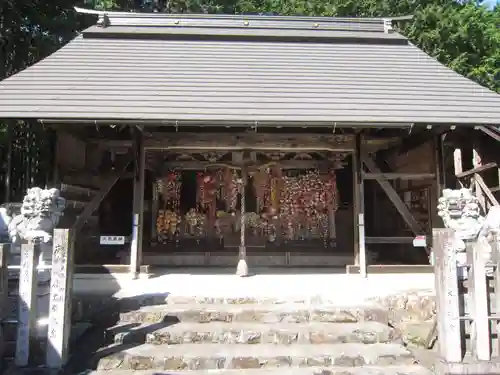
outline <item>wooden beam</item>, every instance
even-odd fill
[[[424,233],[422,229],[416,220],[411,213],[409,209],[389,182],[379,177],[376,180],[389,198],[414,234],[417,235]],[[381,174],[380,170],[373,159],[365,154],[362,161],[371,172],[377,174]]]
[[[414,237],[366,237],[366,243],[369,244],[411,244],[413,243]]]
[[[133,159],[133,155],[131,153],[128,158],[126,158],[121,168],[119,168],[117,173],[111,177],[108,181],[104,182],[100,190],[95,194],[93,198],[78,217],[71,229],[72,229],[74,235],[76,235],[80,232],[83,227],[85,223],[92,214],[99,206],[109,192],[126,171]]]
[[[411,274],[432,274],[434,271],[433,267],[429,265],[369,265],[367,268],[367,272],[370,274],[402,274],[406,275]],[[359,266],[353,265],[346,265],[346,274],[359,274]]]
[[[499,203],[494,196],[489,188],[488,188],[483,179],[478,173],[474,177],[475,181],[479,186],[483,192],[488,198],[492,204],[496,206],[500,204]]]
[[[230,167],[241,170],[242,166],[237,163],[226,163],[222,162],[218,163],[214,163],[198,161],[174,161],[172,162],[166,162],[162,164],[162,168],[166,170],[171,169],[194,170],[203,170],[212,168],[214,169]],[[335,163],[334,161],[322,160],[324,161],[312,160],[285,160],[276,162],[282,169],[324,169],[332,167]],[[247,169],[255,168],[268,163],[260,164],[256,163],[255,165],[246,165]]]
[[[477,129],[488,135],[497,141],[499,141],[500,143],[500,133],[485,126],[478,126]]]
[[[284,151],[301,150],[307,149],[311,151],[341,151],[352,152],[355,147],[355,136],[351,135],[329,134],[330,135],[320,134],[288,135],[280,134],[253,133],[241,134],[206,133],[177,133],[151,132],[145,134],[145,147],[149,150],[185,150],[186,152],[190,150],[219,150],[238,151],[255,149],[282,150]],[[132,147],[132,140],[115,140],[91,139],[90,142],[99,144],[103,148],[115,147],[124,148],[128,148]]]
[[[363,173],[362,175],[363,179],[368,180],[376,180],[380,178],[386,180],[394,180],[398,179],[405,180],[428,180],[435,179],[436,175],[433,173]]]
[[[483,172],[490,169],[498,167],[497,163],[493,162],[488,163],[471,169],[460,173],[456,174],[456,177],[460,179],[463,178],[471,176],[475,174]]]

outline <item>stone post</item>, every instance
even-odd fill
[[[8,304],[8,262],[10,250],[11,245],[8,243],[0,244],[0,320],[7,318]]]
[[[0,309],[0,321],[6,318],[10,309],[8,298],[8,271],[7,267],[8,255],[10,248],[10,244],[0,244]],[[0,325],[0,358],[3,358],[4,355],[5,343],[2,327]],[[2,368],[1,363],[0,365],[0,371]]]
[[[36,306],[37,298],[37,279],[36,270],[39,253],[39,244],[31,241],[21,245],[21,265],[19,279],[19,293],[17,342],[16,343],[15,364],[19,367],[26,367],[29,363],[31,344],[36,333],[36,324],[37,310]]]
[[[454,247],[455,241],[455,231],[452,229],[433,229],[433,247],[437,312],[437,324],[439,343],[439,353],[440,359],[447,363],[458,363],[462,361],[462,340],[460,314],[458,288],[457,257]]]
[[[71,307],[74,253],[74,243],[72,234],[69,229],[54,229],[52,263],[50,293],[50,301],[46,363],[47,367],[51,369],[60,369],[66,364],[68,357],[69,338],[71,329]]]

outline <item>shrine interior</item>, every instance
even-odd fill
[[[170,265],[173,255],[209,256],[217,261],[214,265],[229,266],[241,243],[242,204],[244,200],[245,240],[248,256],[269,266],[284,263],[286,257],[317,256],[314,266],[327,265],[344,265],[352,261],[352,168],[349,154],[332,152],[300,152],[258,151],[232,152],[228,151],[210,152],[195,151],[191,152],[150,151],[147,155],[147,176],[145,201],[150,203],[144,224],[144,237],[143,258],[146,264]],[[113,233],[127,235],[130,231],[132,205],[124,203],[124,196],[132,194],[132,183],[122,182],[111,191],[101,210],[102,223],[109,222],[114,224],[105,229]],[[127,261],[128,252],[119,252],[121,261]],[[103,213],[107,208],[108,214]]]
[[[421,233],[429,233],[435,213],[431,204],[436,188],[433,138],[403,152],[390,153],[391,145],[400,143],[399,129],[364,131],[363,148],[386,170],[371,171],[365,166],[357,166],[356,135],[348,131],[332,134],[303,133],[295,129],[290,133],[263,134],[251,133],[161,133],[152,128],[147,134],[144,161],[145,176],[144,181],[141,264],[155,267],[170,266],[234,267],[238,260],[239,247],[244,240],[249,266],[340,267],[356,264],[358,249],[355,212],[360,212],[360,202],[356,200],[356,188],[361,178],[364,224],[367,264],[428,264],[426,249],[413,246],[414,232],[400,216],[403,204],[422,228]],[[57,166],[65,196],[76,209],[86,207],[80,193],[100,189],[119,174],[78,237],[76,263],[80,265],[130,265],[131,230],[134,208],[135,164],[131,161],[124,170],[122,165],[130,155],[132,144],[129,133],[115,129],[97,129],[89,135],[58,131],[58,156],[71,152],[75,157],[68,159],[58,157]],[[101,236],[124,236],[124,243],[104,244]],[[413,176],[380,181],[387,171],[390,175]],[[397,195],[397,199],[387,194],[388,186]],[[376,159],[382,149],[383,157]]]

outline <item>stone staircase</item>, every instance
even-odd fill
[[[192,375],[216,372],[226,374],[285,375],[359,375],[425,375],[433,373],[418,363],[411,351],[403,345],[402,335],[389,324],[389,310],[374,302],[369,302],[355,306],[345,306],[310,300],[288,300],[245,298],[206,298],[169,296],[158,305],[144,304],[120,313],[117,324],[105,330],[107,345],[95,353],[95,374],[106,375],[172,375],[176,374]]]

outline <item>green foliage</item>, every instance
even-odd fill
[[[413,42],[427,53],[461,74],[474,80],[482,85],[499,92],[500,88],[499,76],[500,70],[500,25],[499,10],[490,11],[473,3],[468,3],[463,5],[453,4],[443,6],[437,5],[430,5],[415,13],[414,21],[403,32]]]

